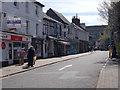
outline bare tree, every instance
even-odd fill
[[[99,9],[98,7],[99,14],[102,19],[103,20],[107,22],[108,24],[108,26],[106,30],[108,30],[111,34],[110,33],[111,40],[113,40],[116,44],[117,50],[120,57],[120,1],[118,0],[116,0],[116,3],[114,0],[110,2],[104,2],[100,3],[99,7],[100,5]]]

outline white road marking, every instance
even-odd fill
[[[106,62],[104,66],[103,65],[103,69],[106,67],[109,61],[110,60],[106,59]]]
[[[68,65],[64,67],[59,69],[59,71],[60,71],[68,67],[71,67],[73,65],[71,64],[69,65]]]

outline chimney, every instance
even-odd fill
[[[80,27],[80,19],[78,18],[78,14],[75,15],[77,16],[73,16],[72,20],[72,24],[73,23]]]

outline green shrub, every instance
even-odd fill
[[[120,42],[116,42],[116,49],[119,55],[120,55]]]

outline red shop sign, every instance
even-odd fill
[[[11,40],[16,41],[22,41],[22,37],[20,36],[15,36],[11,35]]]
[[[6,47],[6,46],[5,42],[2,42],[0,46],[1,46],[2,49],[5,49]]]

